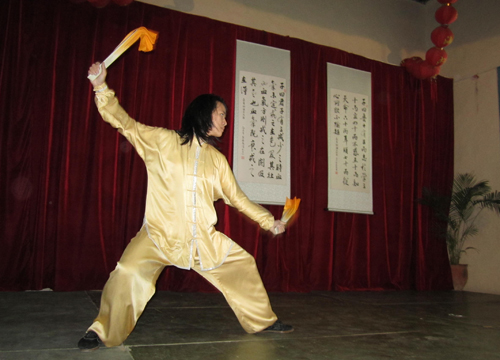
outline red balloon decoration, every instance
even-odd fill
[[[435,14],[435,18],[437,22],[443,25],[448,25],[452,23],[456,20],[458,16],[458,12],[457,11],[453,6],[444,5],[438,9]]]
[[[454,34],[453,33],[447,26],[443,25],[442,25],[433,30],[431,34],[431,39],[433,43],[436,47],[441,48],[445,47],[451,44],[454,38]]]
[[[447,58],[447,54],[445,50],[435,47],[433,47],[428,50],[426,54],[426,58],[425,61],[429,64],[433,66],[440,66],[444,64],[446,62]]]

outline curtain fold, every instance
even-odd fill
[[[302,199],[299,217],[282,236],[275,237],[260,230],[233,209],[221,203],[216,204],[219,220],[217,227],[255,256],[264,282],[268,291],[357,290],[435,290],[452,289],[446,246],[431,230],[432,215],[416,203],[424,186],[447,192],[453,176],[453,85],[451,80],[439,77],[434,81],[421,81],[411,78],[404,69],[308,42],[135,2],[125,7],[113,5],[98,10],[87,3],[76,4],[68,0],[5,0],[0,5],[0,167],[0,231],[2,250],[0,257],[0,290],[9,291],[49,288],[62,291],[101,289],[129,241],[142,225],[147,182],[144,164],[128,142],[99,117],[86,74],[91,62],[104,60],[129,31],[141,26],[160,31],[156,49],[150,53],[138,53],[136,44],[109,68],[108,83],[132,117],[149,125],[179,129],[184,108],[200,93],[216,93],[227,100],[230,115],[234,107],[234,78],[237,39],[291,50],[291,194]],[[373,162],[374,215],[326,212],[328,187],[326,62],[372,72]],[[213,291],[212,287],[193,272],[168,267],[158,281],[158,290]],[[219,146],[232,164],[233,126],[231,121]],[[277,217],[281,216],[282,206],[265,206]]]

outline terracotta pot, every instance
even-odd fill
[[[456,265],[451,265],[452,278],[453,282],[454,289],[459,291],[463,290],[463,289],[467,282],[468,278],[468,269],[466,264],[460,264]]]

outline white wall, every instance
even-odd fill
[[[500,190],[500,125],[498,89],[496,68],[500,66],[500,22],[498,18],[500,11],[500,4],[499,0],[463,1],[459,0],[454,6],[458,11],[458,20],[450,26],[456,38],[447,50],[449,58],[447,63],[443,66],[441,74],[454,78],[455,128],[455,173],[473,172],[478,179],[489,180],[493,190]],[[470,250],[461,262],[468,264],[469,278],[465,290],[470,291],[500,294],[500,216],[486,210],[480,215],[479,222],[480,233],[467,244],[478,249]],[[439,6],[433,6],[429,11],[435,10]]]
[[[408,0],[338,0],[139,0],[154,5],[239,25],[272,33],[288,36],[339,49],[384,62],[399,65],[402,59],[411,56],[421,56],[425,49],[428,36],[421,31],[426,21],[425,5]]]
[[[196,0],[140,0],[151,4],[282,35],[289,36],[332,47],[380,61],[398,65],[402,59],[411,56],[424,57],[427,50],[433,46],[430,40],[430,32],[439,25],[434,18],[435,10],[442,5],[433,0],[424,5],[408,0]],[[500,140],[496,67],[500,65],[500,22],[497,18],[500,13],[500,0],[467,1],[459,0],[454,5],[459,14],[458,20],[450,26],[455,35],[455,41],[446,48],[449,58],[441,71],[441,75],[455,78],[455,172],[474,172],[478,178],[489,180],[493,188],[500,190]],[[479,252],[471,251],[462,261],[469,264],[469,281],[464,290],[500,294],[500,217],[493,214],[484,213],[480,220],[480,233],[469,245],[477,248]]]

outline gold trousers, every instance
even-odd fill
[[[102,294],[99,314],[88,330],[94,330],[107,347],[118,346],[130,335],[149,300],[154,295],[156,282],[164,267],[171,265],[164,255],[148,237],[144,227],[129,243],[115,269],[111,274],[103,290]],[[234,243],[228,256],[221,266],[213,270],[201,271],[197,255],[192,268],[222,292],[228,303],[234,312],[244,330],[249,333],[256,333],[273,324],[278,319],[272,310],[268,296],[258,272],[254,258],[238,245]]]

